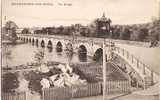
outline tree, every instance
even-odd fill
[[[80,34],[83,36],[89,36],[89,29],[85,27],[83,28],[81,28]]]
[[[36,71],[30,71],[24,75],[25,78],[28,82],[29,80],[28,88],[32,91],[38,92],[41,93],[42,86],[41,86],[40,82],[42,79],[42,75],[39,75],[41,74],[34,72]]]
[[[2,91],[5,92],[10,92],[15,91],[13,90],[19,87],[19,82],[17,77],[15,73],[7,73],[3,75],[2,80]]]
[[[120,32],[120,39],[127,40],[131,39],[130,38],[131,30],[130,32],[129,27],[124,27],[122,30],[122,32]]]
[[[4,58],[5,64],[8,70],[8,60],[12,60],[12,53],[8,46],[9,45],[4,44],[2,50],[2,55]]]
[[[24,34],[29,34],[29,29],[28,28],[24,28],[21,33]]]
[[[36,62],[39,64],[41,64],[43,62],[44,56],[44,51],[39,51],[37,52],[36,52],[34,57]]]
[[[17,39],[16,30],[18,27],[15,22],[11,21],[7,21],[9,22],[6,22],[5,26],[4,26],[7,32],[6,33],[8,34],[10,42],[11,40],[13,44],[14,43],[15,43]]]
[[[117,39],[120,37],[120,28],[118,26],[114,26],[111,28],[112,32],[112,38]]]
[[[15,22],[11,21],[7,21],[5,25],[5,28],[6,26],[7,30],[11,30],[19,28],[18,27]]]
[[[138,39],[140,41],[144,41],[148,35],[148,29],[146,28],[142,28],[142,30],[141,28],[139,32]]]

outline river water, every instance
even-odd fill
[[[19,44],[17,45],[9,45],[3,46],[2,51],[2,66],[7,66],[5,65],[11,66],[15,66],[29,63],[34,62],[35,62],[35,54],[39,51],[43,51],[44,53],[44,59],[45,63],[47,61],[54,61],[64,63],[72,62],[75,63],[82,63],[82,60],[80,60],[84,58],[80,58],[76,53],[72,55],[68,55],[68,53],[67,52],[63,50],[62,52],[57,52],[55,48],[52,49],[52,51],[47,48],[45,48],[34,46],[30,44]],[[86,62],[92,62],[92,59],[88,57],[87,58],[85,62],[83,59],[83,63]]]

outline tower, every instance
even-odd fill
[[[99,37],[108,36],[110,35],[110,28],[111,20],[105,16],[105,13],[103,13],[102,17],[97,19],[97,25],[96,23],[97,29],[96,28],[97,32],[97,36]]]

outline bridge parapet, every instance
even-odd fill
[[[115,47],[114,51],[112,52],[119,56],[127,62],[133,69],[141,78],[144,83],[142,84],[144,84],[144,88],[147,87],[148,83],[147,84],[149,78],[150,85],[154,85],[153,84],[158,82],[159,80],[159,73],[154,72],[152,69],[142,62],[132,54],[127,51],[124,49],[119,47]]]
[[[100,38],[96,38],[82,37],[78,36],[80,37],[67,36],[63,35],[48,35],[34,34],[18,34],[18,36],[24,37],[22,36],[27,37],[38,37],[36,38],[40,37],[38,38],[44,38],[53,39],[53,38],[57,39],[70,40],[76,43],[77,42],[86,42],[94,44],[102,45],[102,44],[104,40],[104,39]],[[110,45],[111,41],[109,39],[105,39],[106,42],[106,45]]]

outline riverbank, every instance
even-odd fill
[[[14,44],[12,41],[8,40],[2,40],[2,45],[11,45],[15,44],[13,45],[20,44],[24,44],[24,42],[20,40],[17,40]]]

